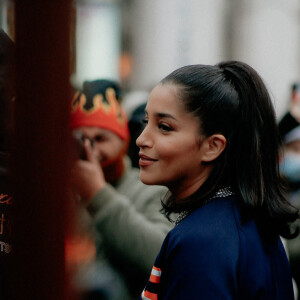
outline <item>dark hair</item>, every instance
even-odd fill
[[[226,147],[222,154],[214,161],[212,170],[208,178],[195,194],[179,204],[175,203],[171,195],[166,199],[162,210],[168,218],[172,212],[179,212],[184,210],[192,211],[204,204],[205,200],[210,198],[221,188],[229,186],[235,194],[245,220],[249,217],[254,218],[263,234],[268,237],[273,237],[279,234],[286,238],[291,238],[298,233],[292,234],[290,224],[299,218],[299,210],[290,205],[284,195],[284,187],[280,178],[278,165],[279,147],[280,142],[274,109],[268,92],[262,80],[255,70],[245,63],[234,61],[220,63],[214,66],[202,65],[192,65],[183,67],[174,71],[162,80],[160,84],[175,84],[179,89],[179,99],[183,101],[186,111],[199,118],[201,133],[207,136],[217,133],[224,135],[227,141]]]

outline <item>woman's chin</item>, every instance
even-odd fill
[[[150,176],[152,177],[146,175],[141,172],[140,173],[140,178],[141,182],[147,185],[159,185],[158,181],[153,178],[153,176]]]

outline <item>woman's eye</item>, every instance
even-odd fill
[[[143,119],[142,122],[144,124],[148,124],[148,120],[147,119]]]
[[[173,128],[168,125],[161,123],[160,122],[159,127],[162,131],[171,131],[172,129]]]

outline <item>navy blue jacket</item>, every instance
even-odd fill
[[[292,281],[289,265],[285,251],[279,237],[276,242],[270,243],[264,240],[259,233],[256,224],[253,220],[242,224],[240,213],[233,196],[222,198],[216,198],[192,213],[177,225],[166,237],[155,263],[150,277],[141,299],[176,300],[194,299],[207,300],[246,300],[250,299],[261,300],[294,300]]]

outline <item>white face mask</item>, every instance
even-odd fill
[[[300,182],[300,155],[298,154],[288,152],[288,153],[285,154],[281,163],[280,164],[280,170],[281,174],[285,176],[289,181],[294,182]]]

